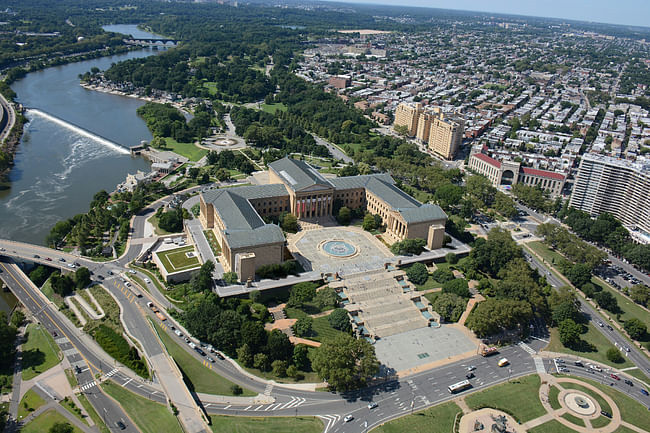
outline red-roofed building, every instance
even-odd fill
[[[524,184],[530,186],[538,186],[543,189],[549,191],[552,196],[556,196],[561,194],[566,178],[564,174],[555,172],[525,167],[521,167],[520,163],[512,161],[499,161],[487,155],[488,148],[484,146],[481,150],[476,150],[471,154],[468,165],[471,170],[488,178],[495,187],[502,185],[512,185],[518,183]]]

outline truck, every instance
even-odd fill
[[[484,357],[490,356],[498,353],[498,348],[496,347],[491,347],[483,346],[480,351],[480,355]]]
[[[166,317],[165,317],[158,311],[156,311],[155,314],[161,321],[166,321]]]

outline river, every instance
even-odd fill
[[[85,89],[80,86],[78,76],[94,67],[104,70],[113,63],[128,59],[148,56],[159,52],[146,49],[123,54],[59,66],[32,73],[12,85],[18,101],[27,107],[26,116],[29,120],[15,158],[15,165],[10,174],[11,189],[0,192],[0,237],[43,245],[47,233],[56,222],[87,210],[93,195],[100,190],[112,191],[117,184],[124,180],[127,173],[134,173],[138,170],[148,171],[151,165],[142,158],[132,158],[127,149],[143,140],[150,140],[151,136],[143,120],[136,115],[136,109],[145,102],[139,100]],[[140,30],[134,25],[111,25],[106,30],[144,37],[158,37]]]

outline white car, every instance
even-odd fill
[[[368,405],[368,409],[373,409],[377,407],[378,407],[378,403],[374,402],[370,402]]]
[[[132,269],[131,268],[128,272],[132,274],[136,274],[136,271]]]
[[[343,421],[346,423],[351,421],[355,418],[351,415],[348,415],[344,417]]]
[[[75,265],[71,263],[70,263],[66,265],[70,268],[75,268]]]
[[[476,366],[471,365],[471,367],[470,365],[467,369],[467,371],[471,371],[469,372],[476,370]]]
[[[146,283],[150,283],[151,281],[147,278],[145,276],[144,280]]]

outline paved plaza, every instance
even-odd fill
[[[289,240],[289,248],[301,263],[305,269],[326,273],[333,273],[337,272],[341,275],[353,274],[373,269],[383,268],[384,263],[391,261],[394,257],[385,245],[368,233],[357,227],[324,227],[300,232]],[[357,249],[352,256],[340,257],[327,253],[321,246],[329,241],[344,241]]]
[[[426,327],[388,336],[379,340],[375,343],[376,355],[383,365],[397,372],[408,370],[423,365],[447,359],[468,352],[477,350],[476,343],[460,330],[450,325],[442,325],[438,328]]]

